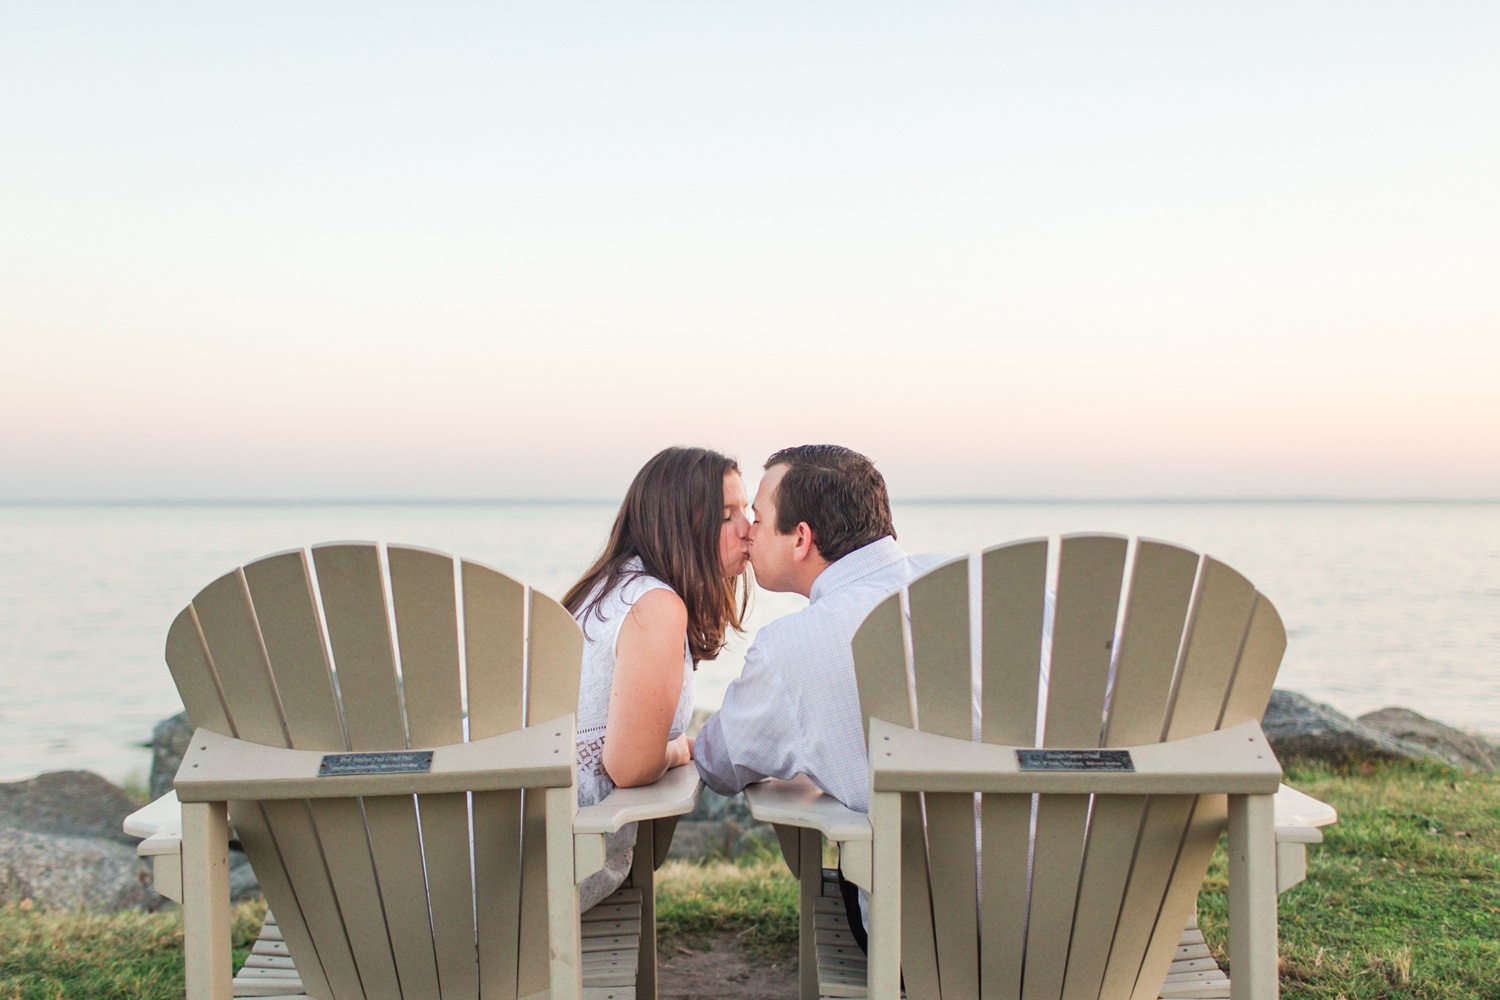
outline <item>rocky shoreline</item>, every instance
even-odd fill
[[[121,823],[138,805],[107,780],[88,771],[48,772],[22,782],[0,783],[0,905],[104,911],[159,908],[166,902],[153,890],[148,863],[135,856],[136,840],[122,832]],[[1281,760],[1321,761],[1345,768],[1367,762],[1427,760],[1493,774],[1500,770],[1500,748],[1485,740],[1401,708],[1385,708],[1354,719],[1294,692],[1275,690],[1262,725]],[[706,789],[695,810],[680,822],[669,856],[689,859],[732,858],[774,843],[773,831],[751,818],[743,796],[723,797]],[[154,798],[167,791],[192,732],[183,713],[155,726],[150,791]],[[232,890],[237,899],[255,895],[259,888],[242,854],[232,852]]]

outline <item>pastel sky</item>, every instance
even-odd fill
[[[615,497],[645,457],[673,442],[715,445],[754,467],[775,447],[824,439],[849,444],[877,458],[898,497],[1500,496],[1500,4],[1262,1],[1251,3],[12,3],[0,7],[0,499]]]

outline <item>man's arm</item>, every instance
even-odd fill
[[[693,759],[707,786],[722,795],[732,795],[749,784],[767,777],[790,778],[798,774],[795,710],[758,642],[749,649],[741,675],[727,687],[721,709],[709,718],[694,742]]]

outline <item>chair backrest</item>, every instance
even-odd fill
[[[327,751],[382,751],[456,744],[468,739],[488,738],[575,713],[583,639],[571,616],[555,601],[488,567],[419,548],[341,543],[275,554],[234,570],[205,587],[173,622],[166,645],[167,660],[193,726],[265,745]],[[520,791],[230,803],[230,815],[309,994],[320,997],[525,997],[549,988],[544,795]]]
[[[853,640],[861,704],[865,715],[949,737],[1012,745],[1069,748],[1121,747],[1187,738],[1262,716],[1286,643],[1277,611],[1245,578],[1218,561],[1170,544],[1108,535],[1063,536],[1055,554],[1055,609],[1048,667],[1042,659],[1050,561],[1046,538],[989,548],[980,558],[977,641],[971,644],[970,565],[963,559],[937,567],[873,610]],[[902,967],[909,996],[960,998],[1152,998],[1158,994],[1225,823],[1224,796],[985,795],[923,793],[903,796]],[[1038,741],[1039,696],[1046,714]]]

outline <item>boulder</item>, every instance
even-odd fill
[[[770,825],[758,822],[751,815],[744,795],[722,796],[705,786],[694,809],[677,826],[668,857],[695,860],[711,858],[731,859],[755,849],[775,843],[775,835]]]
[[[186,711],[158,722],[153,731],[151,744],[152,760],[149,780],[150,794],[153,800],[171,790],[173,781],[194,730],[188,720]]]
[[[1300,759],[1344,765],[1365,761],[1440,760],[1438,754],[1419,744],[1409,743],[1344,715],[1327,704],[1317,703],[1299,693],[1278,689],[1273,692],[1261,725],[1280,760]]]
[[[105,911],[136,907],[155,909],[163,901],[151,886],[148,864],[135,856],[135,840],[122,832],[122,821],[137,805],[105,779],[88,771],[48,772],[22,782],[0,784],[0,903],[17,903],[27,899],[46,908],[87,908]]]
[[[1419,745],[1457,766],[1493,772],[1500,770],[1500,749],[1481,738],[1427,718],[1406,708],[1388,707],[1359,716],[1357,722],[1405,743]]]

